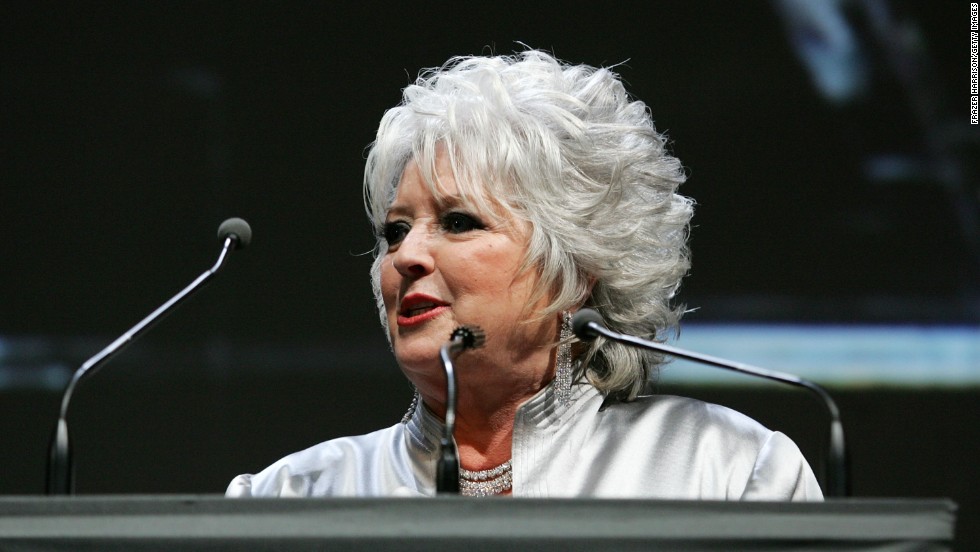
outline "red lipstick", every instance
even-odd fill
[[[397,319],[397,324],[402,327],[413,326],[421,324],[438,316],[443,312],[448,310],[448,303],[427,295],[418,293],[411,294],[403,298],[400,304]]]

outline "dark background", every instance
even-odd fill
[[[79,493],[221,493],[231,476],[260,469],[289,452],[335,436],[365,432],[392,424],[407,407],[411,392],[386,351],[367,278],[373,241],[361,202],[362,159],[379,120],[420,68],[438,65],[454,54],[511,53],[529,44],[570,61],[616,66],[632,93],[646,102],[690,174],[682,190],[698,202],[692,237],[694,268],[682,291],[692,322],[943,326],[980,324],[980,232],[977,221],[977,127],[969,125],[969,2],[842,2],[857,53],[858,89],[836,100],[817,88],[791,37],[818,45],[829,39],[814,27],[791,35],[778,2],[460,3],[134,2],[5,4],[0,10],[0,431],[0,494],[42,493],[47,442],[65,380],[77,366],[214,263],[216,227],[225,217],[243,216],[255,230],[251,248],[235,255],[217,281],[78,389],[71,411]],[[840,403],[851,446],[855,497],[952,497],[960,503],[959,546],[980,546],[977,459],[979,393],[977,387],[895,387],[884,380],[857,387],[829,384]],[[688,394],[736,407],[793,436],[816,467],[823,460],[824,419],[810,399],[772,388],[665,386],[664,392]]]

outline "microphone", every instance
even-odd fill
[[[760,368],[745,364],[688,351],[634,336],[615,332],[605,326],[600,315],[592,309],[583,308],[574,314],[571,322],[573,331],[578,338],[584,341],[591,341],[600,336],[627,345],[658,352],[700,363],[803,388],[817,395],[824,405],[830,418],[830,439],[825,469],[827,477],[827,495],[831,497],[846,497],[850,490],[849,474],[846,468],[846,451],[844,434],[837,405],[827,391],[817,384],[794,375]]]
[[[480,348],[485,344],[485,334],[481,328],[474,326],[461,326],[452,332],[449,341],[440,348],[440,357],[443,363],[447,381],[447,388],[445,422],[443,435],[440,439],[440,455],[437,462],[436,483],[437,494],[459,494],[459,462],[453,442],[457,399],[455,371],[452,359],[464,350]]]
[[[47,470],[46,485],[47,495],[68,495],[73,493],[74,488],[72,459],[67,421],[67,412],[74,389],[83,378],[90,374],[94,374],[98,369],[146,331],[168,313],[211,279],[223,265],[230,251],[246,247],[251,241],[251,229],[247,222],[239,218],[231,218],[224,221],[218,228],[218,239],[223,245],[215,264],[177,294],[98,353],[89,359],[74,372],[63,393],[59,416],[50,447]]]

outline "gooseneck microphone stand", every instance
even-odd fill
[[[102,366],[161,319],[166,314],[189,297],[211,279],[224,264],[231,250],[245,248],[251,239],[251,229],[243,219],[233,218],[227,220],[220,225],[218,235],[223,244],[217,260],[211,268],[200,275],[190,284],[101,351],[89,359],[74,372],[63,393],[59,415],[50,446],[46,478],[46,492],[50,495],[68,495],[74,492],[74,469],[67,420],[68,409],[72,395],[79,382],[87,376],[94,373]]]
[[[464,350],[482,347],[485,341],[485,334],[480,328],[473,326],[462,326],[453,331],[448,342],[440,348],[440,357],[443,364],[447,382],[446,406],[444,430],[439,442],[439,457],[437,461],[436,480],[436,488],[437,494],[460,494],[459,477],[459,461],[453,440],[457,399],[456,381],[453,358]]]

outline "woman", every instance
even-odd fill
[[[432,495],[445,403],[445,375],[437,352],[459,325],[478,326],[486,335],[485,347],[461,353],[456,362],[459,400],[455,435],[464,493],[551,497],[585,496],[696,499],[806,500],[823,498],[812,472],[792,440],[730,410],[690,399],[640,395],[662,358],[609,342],[575,343],[568,324],[570,313],[585,305],[598,311],[613,330],[664,340],[681,314],[669,303],[689,265],[685,240],[693,202],[675,193],[685,176],[680,162],[668,154],[644,103],[630,99],[616,74],[604,69],[568,65],[536,50],[513,57],[455,58],[439,69],[428,71],[404,91],[402,103],[384,115],[367,160],[364,183],[365,205],[379,237],[371,277],[381,317],[400,367],[418,391],[403,422],[368,435],[331,440],[282,459],[257,475],[238,476],[228,488],[228,496],[339,496]]]

